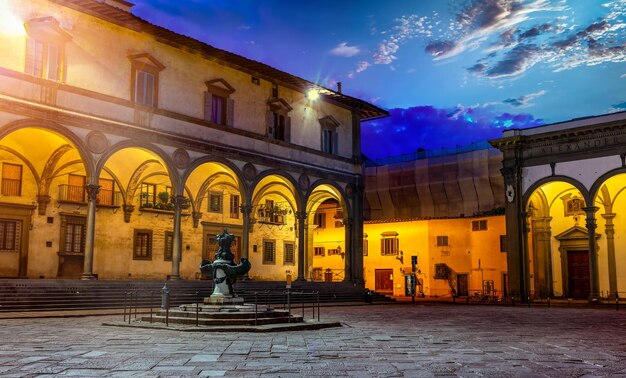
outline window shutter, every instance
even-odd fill
[[[211,121],[212,107],[212,94],[208,92],[205,92],[204,103],[204,119],[207,121]]]
[[[338,153],[338,132],[335,130],[336,131],[332,132],[332,139],[333,137],[332,144],[332,149],[331,153],[337,155]]]
[[[226,125],[230,127],[234,127],[234,100],[232,99],[227,99],[227,114]]]
[[[59,80],[59,52],[57,47],[52,44],[48,44],[48,67],[47,78],[51,80]]]
[[[380,252],[381,250],[381,255],[384,255],[385,253],[385,240],[383,237],[381,240],[381,247]]]
[[[398,254],[399,252],[399,240],[400,239],[396,238],[394,240],[394,254]]]
[[[290,142],[291,132],[291,117],[285,116],[285,139],[283,139],[287,142]]]
[[[35,49],[35,42],[32,38],[27,38],[26,41],[26,50],[25,69],[25,73],[29,74],[34,75],[34,71]]]
[[[269,111],[267,115],[267,134],[270,139],[274,139],[274,119],[275,115],[273,112]]]

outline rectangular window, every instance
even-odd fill
[[[164,240],[164,261],[172,261],[173,253],[173,232],[171,231],[165,231]],[[179,262],[180,261],[182,260],[182,254],[181,254]],[[181,237],[182,239],[182,234]]]
[[[285,242],[284,247],[284,265],[294,265],[295,263],[295,244],[292,242]]]
[[[149,207],[153,206],[156,202],[156,185],[148,183],[141,183],[141,207]]]
[[[21,221],[2,219],[0,219],[0,251],[5,252],[17,252],[18,250],[19,240],[21,228]]]
[[[384,237],[381,241],[381,254],[384,255],[397,255],[399,250],[399,239],[396,237]]]
[[[506,235],[500,235],[500,252],[507,252],[507,239]]]
[[[222,193],[218,192],[210,192],[209,195],[208,211],[210,212],[217,213],[222,213],[222,201],[223,197]]]
[[[435,279],[447,279],[449,275],[449,269],[446,264],[435,264]]]
[[[22,166],[17,164],[3,163],[2,170],[2,183],[1,194],[4,196],[21,196],[22,176]]]
[[[155,88],[155,75],[146,71],[136,69],[135,86],[135,102],[138,104],[153,107],[154,106]]]
[[[239,199],[240,199],[239,195],[230,194],[230,218],[237,219],[239,218],[240,203]]]
[[[272,116],[273,122],[273,135],[271,135],[274,139],[284,141],[286,140],[286,136],[285,132],[286,126],[286,116],[284,115],[273,112],[273,118]]]
[[[61,223],[61,247],[62,251],[67,253],[84,254],[84,244],[86,233],[86,218],[82,217],[68,216],[62,216]]]
[[[325,250],[324,247],[314,247],[314,256],[322,256],[322,258],[325,254]]]
[[[333,131],[328,129],[323,129],[322,132],[322,151],[331,154],[334,152],[333,143],[334,140]]]
[[[327,253],[329,256],[334,255],[340,255],[340,249],[336,248],[338,249],[332,248],[334,249],[329,249],[328,248]]]
[[[321,268],[313,268],[312,271],[312,280],[317,281],[321,281],[323,277],[323,269]]]
[[[133,258],[133,259],[138,260],[151,260],[152,256],[152,230],[143,230],[135,229],[134,232]]]
[[[85,184],[86,180],[85,176],[79,175],[69,174],[67,192],[67,197],[66,197],[68,201],[77,202],[86,202],[85,193]]]
[[[59,46],[49,42],[45,42],[30,38],[27,43],[26,64],[25,72],[37,77],[56,81],[60,80],[61,62],[61,54]]]
[[[225,114],[226,98],[213,94],[211,97],[211,110],[210,121],[213,123],[222,125],[226,123],[225,120]]]
[[[449,243],[448,236],[437,236],[437,244],[435,244],[439,247],[442,247],[449,246]]]
[[[113,195],[114,197],[114,181],[110,179],[99,178],[99,183],[100,189],[97,198],[97,204],[102,205],[108,205],[110,206],[114,204]]]
[[[313,221],[317,228],[324,228],[326,227],[325,222],[326,224],[326,217],[324,212],[316,212],[314,216],[314,220]]]
[[[475,221],[472,221],[472,231],[482,231],[487,230],[487,220],[479,220]]]
[[[275,241],[271,240],[264,240],[263,243],[263,264],[275,264]]]

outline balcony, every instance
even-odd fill
[[[285,225],[285,217],[288,211],[277,206],[276,207],[268,208],[261,204],[257,212],[257,222],[262,223],[273,225]]]
[[[87,194],[85,187],[72,185],[63,184],[59,186],[59,192],[58,203],[64,203],[86,205],[87,203]],[[101,188],[96,199],[96,205],[100,207],[113,207],[115,208],[120,207],[121,199],[121,193],[116,191],[104,189]]]

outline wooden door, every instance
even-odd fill
[[[585,299],[589,297],[590,293],[590,281],[589,258],[589,252],[585,250],[581,251],[567,251],[568,271],[568,293],[570,298],[574,298]]]
[[[393,293],[393,269],[375,269],[375,291],[382,293]]]
[[[467,296],[468,294],[468,275],[466,274],[457,274],[457,296]]]

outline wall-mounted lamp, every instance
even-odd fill
[[[307,95],[306,95],[309,100],[314,101],[318,100],[320,95],[319,96],[319,91],[316,89],[310,89],[307,93]]]
[[[338,253],[341,257],[343,260],[345,257],[345,251],[343,251],[340,245],[337,247],[337,251]]]

